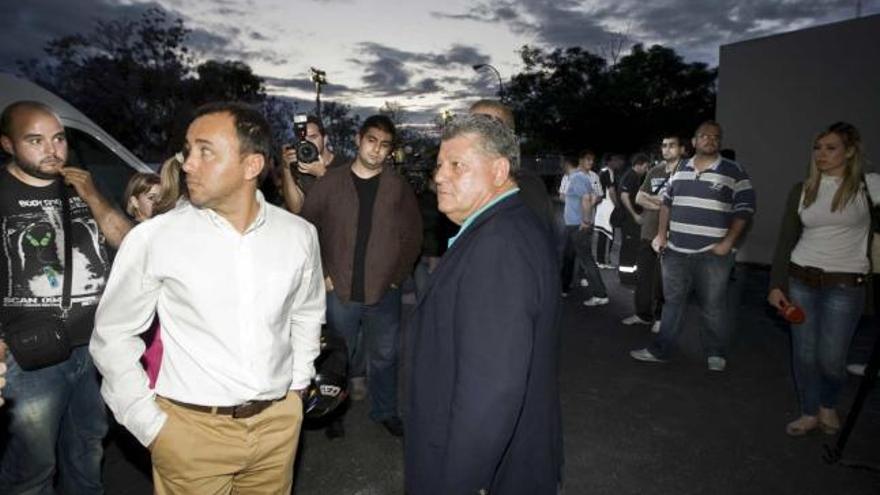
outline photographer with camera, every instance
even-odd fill
[[[344,158],[335,154],[327,147],[326,131],[320,119],[312,115],[305,116],[301,114],[294,117],[294,129],[297,139],[294,143],[284,145],[282,149],[283,166],[282,185],[286,208],[294,213],[299,213],[302,207],[305,196],[316,181],[325,175],[328,170],[344,164]]]

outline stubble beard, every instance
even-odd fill
[[[16,157],[14,157],[14,161],[21,170],[28,175],[38,179],[47,180],[51,180],[55,179],[60,175],[59,168],[65,162],[56,156],[54,159],[45,159],[41,162],[54,162],[59,164],[58,167],[49,172],[42,170],[39,165],[33,162]]]

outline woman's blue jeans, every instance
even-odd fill
[[[847,352],[853,335],[856,329],[865,304],[865,286],[816,288],[811,287],[791,277],[789,295],[791,302],[803,308],[807,319],[800,325],[791,325],[792,355],[792,368],[803,415],[817,415],[819,407],[832,408],[837,405],[839,393],[845,380],[845,368]]]

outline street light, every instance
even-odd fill
[[[316,90],[316,115],[319,120],[321,119],[321,102],[320,98],[322,86],[327,83],[325,71],[310,66],[310,79],[315,84]]]
[[[502,79],[499,71],[493,66],[489,64],[477,64],[472,66],[473,70],[478,71],[483,70],[481,69],[487,68],[491,69],[495,74],[498,80],[499,88],[499,98],[503,98],[504,93],[504,89]]]

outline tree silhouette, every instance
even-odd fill
[[[24,75],[70,102],[145,161],[159,163],[181,148],[186,127],[194,109],[205,103],[226,100],[244,101],[261,107],[271,124],[277,140],[283,142],[291,138],[290,129],[296,106],[291,100],[267,96],[264,82],[244,61],[208,60],[198,64],[186,44],[189,32],[181,19],[169,17],[162,9],[151,8],[138,17],[96,22],[92,32],[61,37],[46,44],[46,59],[19,62],[19,68]],[[328,102],[336,133],[345,133],[344,126],[357,126],[347,114],[350,108]],[[347,144],[340,139],[339,144],[343,149]]]
[[[686,63],[674,50],[657,45],[646,49],[638,43],[614,65],[609,65],[605,58],[578,47],[547,51],[526,45],[519,52],[524,65],[523,71],[513,76],[505,100],[514,108],[518,126],[524,138],[524,151],[530,154],[572,152],[587,147],[600,151],[612,151],[628,153],[655,147],[663,135],[668,132],[689,136],[698,122],[714,116],[716,71],[701,63]]]

